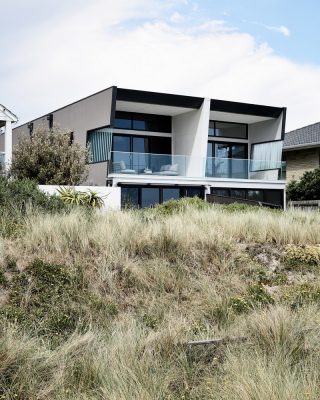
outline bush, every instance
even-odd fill
[[[14,148],[13,153],[13,159],[10,174],[19,179],[26,178],[34,180],[39,184],[68,185],[76,185],[82,182],[86,179],[88,171],[87,164],[89,157],[89,150],[77,143],[70,142],[70,133],[56,127],[51,128],[53,129],[39,128],[33,133],[32,137],[26,136],[20,137],[18,143]]]
[[[27,179],[17,180],[9,180],[0,176],[0,234],[5,235],[5,236],[14,234],[19,231],[23,223],[23,219],[29,209],[49,212],[66,211],[69,209],[57,196],[49,196],[41,191],[36,183]]]
[[[320,246],[313,246],[307,245],[303,246],[291,245],[287,245],[284,252],[283,256],[283,260],[287,267],[293,268],[296,267],[311,266],[320,265]]]
[[[175,215],[173,214],[184,212],[189,208],[192,208],[196,210],[201,210],[206,209],[211,206],[207,202],[203,200],[198,197],[189,198],[185,197],[178,200],[170,200],[165,202],[161,204],[156,205],[151,209],[153,214],[164,216]]]
[[[303,174],[302,178],[298,181],[291,181],[287,186],[287,194],[288,200],[298,201],[303,200],[320,200],[320,168],[317,168],[312,171],[307,171]]]
[[[290,288],[283,294],[282,300],[288,303],[292,309],[296,309],[305,306],[305,305],[314,303],[320,305],[320,289],[319,285],[307,283],[303,283],[303,284]]]
[[[47,338],[55,345],[78,329],[84,329],[99,319],[99,324],[108,323],[108,318],[116,315],[118,311],[117,305],[100,296],[94,295],[89,291],[81,267],[67,267],[63,265],[46,263],[36,258],[23,272],[17,271],[12,274],[9,291],[8,302],[1,308],[0,315],[2,321],[17,322],[29,330]]]
[[[229,301],[229,309],[233,311],[238,314],[249,311],[251,309],[257,308],[261,308],[274,303],[274,299],[272,297],[261,284],[254,283],[249,285],[247,289],[247,293],[243,296],[231,297]]]
[[[60,188],[58,190],[60,199],[67,204],[87,207],[100,209],[104,206],[104,202],[102,197],[97,194],[97,192],[90,190],[87,192],[83,192],[77,191],[71,188]]]

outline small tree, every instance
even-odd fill
[[[13,177],[20,179],[27,178],[35,181],[39,184],[70,185],[76,185],[84,181],[88,174],[88,169],[87,164],[89,157],[89,150],[77,143],[71,142],[70,137],[70,133],[55,126],[51,129],[41,127],[35,130],[31,137],[24,136],[18,139],[18,144],[14,147],[13,154],[13,159],[10,172]]]
[[[310,171],[305,172],[302,177],[299,181],[291,181],[287,186],[287,195],[289,200],[320,200],[320,168]]]

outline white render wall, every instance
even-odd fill
[[[172,118],[172,150],[173,154],[190,156],[187,160],[186,177],[204,177],[205,169],[205,160],[207,152],[207,146],[210,110],[210,99],[205,99],[200,109],[187,112],[179,115]]]
[[[71,189],[82,192],[86,192],[90,190],[95,192],[103,198],[104,204],[103,210],[121,210],[121,187],[92,186],[75,186]],[[39,189],[46,193],[50,195],[58,195],[58,189],[62,187],[67,187],[69,186],[47,185],[39,185]]]
[[[272,119],[256,123],[250,124],[248,126],[248,137],[250,145],[256,143],[277,140],[281,140],[282,133],[282,129],[283,113],[276,119]]]

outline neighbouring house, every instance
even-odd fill
[[[0,145],[1,143],[0,152],[0,170],[2,171],[9,167],[11,161],[12,155],[12,125],[16,123],[18,120],[17,116],[4,106],[0,104]]]
[[[284,160],[286,161],[287,175],[287,180],[297,180],[301,178],[304,172],[312,170],[320,166],[320,122],[285,133],[285,137],[283,150],[284,156]]]
[[[74,140],[84,145],[89,144],[91,151],[90,173],[86,184],[117,187],[121,188],[121,205],[131,204],[144,207],[185,196],[198,196],[219,202],[242,201],[259,202],[281,207],[285,204],[285,188],[284,165],[281,159],[285,127],[286,108],[251,104],[197,97],[118,88],[113,86],[22,125],[13,130],[13,143],[16,143],[20,135],[32,135],[33,129],[42,124],[51,127],[56,124],[70,131]]]

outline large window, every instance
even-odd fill
[[[133,113],[120,111],[116,111],[115,119],[114,123],[114,127],[120,129],[160,132],[171,133],[171,116],[167,116],[151,114]]]
[[[171,162],[171,138],[165,137],[146,136],[126,135],[114,134],[113,136],[112,157],[113,165],[117,166],[118,164],[123,166],[128,171],[139,173],[147,169],[154,171],[160,171],[162,165],[167,164]],[[159,156],[154,156],[155,154],[159,154]]]
[[[207,157],[206,176],[213,177],[246,179],[248,175],[248,167],[247,154],[248,148],[247,144],[240,143],[214,142],[209,140],[207,147]]]
[[[247,139],[248,137],[248,125],[239,123],[228,122],[210,121],[209,124],[209,136],[221,137],[232,138],[243,139]]]
[[[113,134],[113,141],[112,150],[115,152],[125,152],[142,153],[165,154],[171,154],[171,138],[169,137],[145,136],[127,135]]]
[[[123,208],[131,206],[132,207],[139,207],[143,208],[152,206],[173,199],[178,199],[182,197],[195,197],[204,198],[204,187],[179,187],[169,186],[165,187],[153,186],[128,186],[121,186],[121,203]]]
[[[265,189],[248,189],[226,188],[211,188],[211,194],[218,196],[229,197],[241,200],[241,199],[255,201],[260,202],[271,205],[278,206],[283,206],[283,191],[279,190]]]

